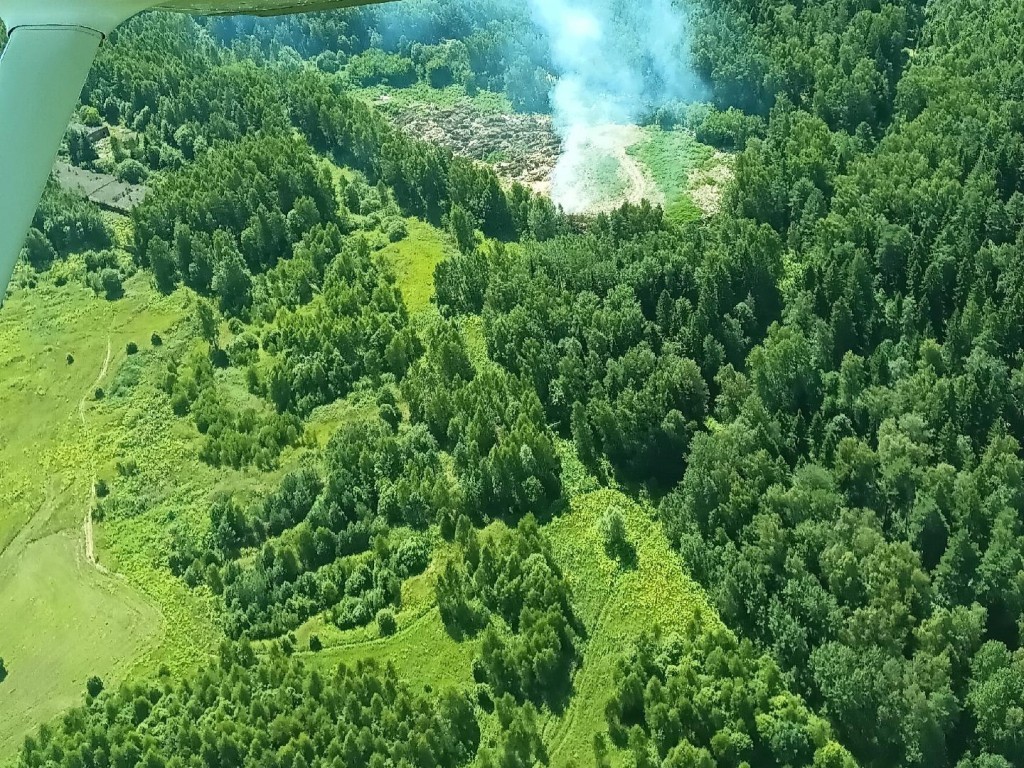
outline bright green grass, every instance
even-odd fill
[[[109,685],[123,679],[132,660],[153,644],[164,623],[156,609],[124,581],[100,572],[85,560],[78,530],[48,535],[23,547],[14,559],[5,557],[0,576],[0,647],[10,674],[0,686],[0,764],[14,755],[25,734],[83,700],[86,679],[98,673]]]
[[[433,561],[424,573],[406,580],[401,588],[401,608],[396,612],[397,632],[389,637],[380,637],[376,623],[348,630],[341,630],[318,615],[296,630],[297,643],[308,663],[323,669],[332,669],[340,663],[353,664],[362,659],[372,659],[384,664],[392,662],[402,678],[411,684],[442,689],[449,687],[466,688],[473,684],[471,665],[478,643],[474,641],[458,643],[447,634],[436,605],[435,588],[437,575],[449,558],[449,545],[438,540]],[[325,647],[318,653],[308,653],[310,635],[316,634]]]
[[[635,157],[646,167],[665,196],[665,211],[670,220],[680,223],[701,218],[701,212],[690,195],[694,173],[705,168],[715,154],[713,149],[697,141],[691,133],[683,130],[666,131],[656,127],[646,127],[643,131],[643,139],[627,150],[630,155]]]
[[[482,370],[489,362],[482,317],[478,315],[466,315],[459,318],[460,327],[467,349],[471,361],[477,370]]]
[[[139,278],[127,282],[125,299],[110,304],[76,282],[59,288],[44,283],[34,290],[15,292],[0,314],[0,513],[0,650],[12,672],[0,694],[0,761],[9,758],[25,733],[81,698],[85,680],[93,673],[115,683],[139,654],[156,643],[162,622],[159,611],[126,581],[100,571],[85,561],[83,524],[95,472],[104,463],[96,448],[102,442],[93,430],[93,392],[110,348],[110,365],[99,385],[107,386],[129,340],[142,341],[177,317],[171,302],[158,297]],[[74,355],[74,364],[66,363],[66,354]]]
[[[324,670],[332,670],[342,663],[352,665],[361,660],[374,660],[384,665],[392,663],[402,679],[410,685],[423,687],[430,686],[436,691],[450,688],[467,689],[473,685],[471,666],[478,644],[476,640],[458,643],[449,636],[436,607],[406,626],[399,625],[399,630],[394,636],[327,648],[316,654],[308,653],[302,654],[308,663]]]
[[[396,276],[398,286],[402,292],[407,308],[414,314],[429,308],[434,292],[434,268],[448,255],[450,248],[447,237],[441,230],[416,218],[407,218],[408,236],[399,242],[390,244],[380,252],[381,257],[390,265]]]
[[[10,757],[26,733],[81,699],[85,679],[98,673],[110,686],[129,676],[148,676],[162,665],[183,674],[211,656],[222,636],[214,598],[205,590],[192,590],[168,571],[171,532],[176,525],[200,533],[206,528],[211,497],[222,490],[247,497],[277,483],[283,472],[305,460],[306,447],[285,450],[278,471],[214,469],[197,458],[202,439],[191,420],[175,417],[160,387],[168,358],[190,340],[191,297],[185,289],[165,297],[156,293],[145,274],[126,280],[126,298],[110,303],[82,287],[80,276],[59,288],[45,280],[35,290],[15,292],[0,314],[0,612],[0,651],[12,672],[0,689],[0,764]],[[106,479],[117,507],[93,526],[99,569],[86,561],[83,522],[94,478]],[[237,370],[218,371],[218,384],[232,400],[249,398]],[[125,476],[116,465],[134,463],[138,472]],[[149,343],[153,331],[160,334],[165,343],[156,349]],[[126,343],[135,341],[140,352],[128,357]],[[96,385],[105,389],[104,399],[94,399]],[[69,263],[63,274],[76,275],[77,266]]]
[[[689,616],[698,611],[718,622],[717,614],[708,603],[702,590],[683,570],[678,555],[671,548],[650,506],[639,504],[617,491],[604,489],[573,498],[569,512],[551,523],[546,529],[555,556],[572,589],[574,606],[588,633],[582,666],[575,675],[573,696],[565,714],[548,720],[544,731],[552,766],[583,765],[593,762],[593,735],[605,731],[604,705],[613,694],[615,665],[639,635],[657,625],[667,630],[681,629]],[[605,555],[597,524],[606,509],[614,505],[622,510],[631,542],[637,547],[636,569],[624,569]]]

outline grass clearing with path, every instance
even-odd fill
[[[15,291],[0,314],[0,476],[0,613],[9,620],[0,622],[0,649],[10,671],[0,698],[0,762],[13,755],[25,733],[83,698],[85,680],[95,673],[111,684],[123,678],[136,657],[157,643],[164,622],[158,609],[126,580],[102,573],[86,561],[83,522],[91,497],[95,468],[111,450],[94,424],[96,380],[107,354],[108,335],[115,351],[110,370],[117,368],[128,340],[144,340],[155,329],[163,330],[179,316],[172,302],[155,295],[141,275],[127,282],[125,298],[111,304],[77,282],[58,287],[45,283],[30,291]]]
[[[718,622],[717,614],[698,585],[685,573],[677,553],[672,550],[651,507],[636,502],[617,490],[601,489],[573,498],[568,512],[545,527],[555,556],[571,587],[577,612],[588,632],[582,665],[574,677],[574,693],[568,709],[561,717],[550,719],[544,729],[552,766],[584,765],[593,760],[593,735],[607,731],[603,708],[614,692],[615,665],[640,634],[658,625],[668,632],[682,629],[688,618],[698,611]],[[617,507],[623,515],[629,540],[636,549],[635,567],[622,566],[607,556],[599,529],[600,517],[611,507]]]
[[[415,314],[430,308],[434,292],[434,270],[454,249],[443,231],[417,218],[407,218],[408,235],[404,239],[388,245],[379,252],[379,256],[388,264],[394,273],[409,312]]]
[[[636,158],[648,171],[664,195],[666,216],[677,224],[698,219],[705,214],[690,192],[698,182],[698,173],[706,169],[716,155],[712,148],[697,141],[691,132],[679,129],[666,131],[653,126],[643,128],[642,139],[627,150],[629,155]]]

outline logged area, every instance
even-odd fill
[[[0,311],[0,766],[14,768],[1011,768],[1024,765],[1024,299],[1024,11],[1016,0],[807,0],[797,3],[704,0],[409,0],[385,5],[260,19],[147,13],[123,23],[99,50]]]

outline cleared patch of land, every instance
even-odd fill
[[[504,180],[518,182],[551,197],[569,213],[594,213],[613,210],[625,203],[639,204],[643,199],[664,207],[670,220],[681,223],[714,214],[720,208],[722,195],[733,174],[731,157],[697,141],[692,132],[682,129],[664,130],[656,126],[605,124],[578,129],[563,141],[555,131],[550,116],[501,111],[501,105],[477,100],[445,91],[417,88],[374,94],[374,102],[406,132],[493,167]]]
[[[451,105],[412,103],[390,105],[385,111],[392,116],[396,124],[412,136],[446,147],[456,153],[492,165],[500,176],[510,181],[517,181],[545,193],[562,147],[549,116],[485,110],[467,100]]]
[[[164,624],[157,609],[126,582],[102,573],[86,561],[76,532],[51,534],[24,547],[16,557],[5,557],[0,574],[0,612],[6,619],[0,623],[0,643],[9,672],[0,697],[0,761],[12,756],[26,733],[83,700],[86,680],[95,673],[110,684],[122,679],[135,658],[154,643]]]
[[[146,319],[159,323],[164,317],[150,306],[154,295],[132,283],[124,300],[110,304],[80,285],[71,283],[59,288],[49,285],[13,293],[0,316],[0,477],[0,613],[16,620],[0,621],[0,646],[10,672],[0,699],[0,761],[12,754],[26,732],[82,698],[86,678],[97,673],[109,683],[117,682],[137,655],[156,642],[162,624],[159,610],[126,582],[102,573],[87,563],[82,525],[84,507],[90,502],[95,439],[88,429],[95,380],[106,355],[108,332],[122,351],[128,337],[137,337]],[[87,404],[84,422],[78,406],[85,395]]]
[[[147,186],[124,183],[109,174],[102,174],[76,167],[65,161],[57,161],[53,169],[54,177],[62,186],[87,198],[105,210],[126,214],[139,205],[144,199],[148,191]]]
[[[308,649],[310,636],[315,634],[325,646],[319,653],[303,653],[309,664],[329,671],[341,663],[352,664],[364,659],[394,664],[401,676],[413,685],[428,686],[441,690],[447,687],[467,688],[473,685],[471,665],[478,643],[473,641],[459,643],[450,637],[441,620],[435,597],[436,575],[447,558],[446,547],[441,546],[431,566],[422,574],[407,580],[402,587],[401,609],[396,614],[397,632],[389,637],[380,637],[376,624],[343,631],[318,616],[307,622],[296,633],[299,650]]]
[[[637,205],[645,200],[656,205],[664,203],[664,195],[647,169],[629,153],[629,149],[642,140],[643,132],[639,126],[608,123],[595,126],[579,127],[571,132],[551,176],[550,189],[552,199],[569,213],[582,214],[612,211],[626,203]]]
[[[720,209],[722,193],[732,177],[732,161],[731,157],[697,141],[691,132],[680,129],[666,131],[656,127],[646,127],[638,141],[628,149],[628,153],[647,169],[664,196],[664,204],[667,216],[678,223],[714,214]]]
[[[437,264],[444,260],[452,249],[445,234],[440,230],[416,218],[408,218],[406,222],[409,234],[401,241],[387,245],[380,253],[393,271],[407,307],[412,314],[429,308],[434,292],[433,274]]]
[[[618,661],[640,634],[658,625],[667,631],[680,630],[697,610],[717,623],[717,614],[698,585],[685,573],[678,554],[673,551],[651,509],[614,490],[599,490],[573,498],[569,511],[546,527],[554,553],[572,588],[575,606],[589,634],[582,665],[574,678],[574,693],[568,709],[561,717],[549,719],[545,731],[552,766],[584,765],[593,761],[593,734],[607,731],[603,708],[614,692],[614,672]],[[609,507],[617,507],[623,514],[630,541],[636,549],[636,563],[631,567],[618,564],[605,554],[598,526],[600,518]]]

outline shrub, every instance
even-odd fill
[[[67,365],[73,365],[75,361],[75,359],[73,355],[69,353],[68,355],[67,353],[66,359]]]
[[[103,479],[101,478],[96,481],[95,488],[95,493],[98,498],[106,498],[109,494],[109,488],[108,483]]]
[[[243,367],[253,364],[258,358],[259,342],[255,335],[247,331],[242,333],[230,342],[227,349],[230,364],[239,367]]]
[[[105,397],[105,393],[103,387],[97,387],[94,392],[94,397],[97,401],[101,400]]]
[[[100,274],[99,282],[106,299],[112,301],[121,298],[124,294],[121,274],[116,269],[108,268],[104,268]]]
[[[622,512],[617,506],[611,506],[606,510],[601,519],[599,525],[605,551],[608,556],[629,564],[635,557],[635,550],[628,537]]]
[[[743,150],[751,138],[764,136],[767,126],[761,118],[748,115],[733,107],[723,112],[715,110],[708,113],[695,130],[697,140],[720,149],[733,150]]]
[[[310,651],[314,652],[318,652],[322,650],[323,646],[320,639],[317,634],[312,634],[309,639],[309,647]]]
[[[124,477],[131,477],[137,475],[139,471],[139,467],[138,462],[134,459],[129,459],[125,461],[119,461],[116,463],[116,467],[119,474]]]
[[[216,347],[210,351],[210,359],[214,367],[222,369],[228,368],[230,364],[230,360],[227,351],[220,347]]]
[[[389,241],[393,243],[398,242],[406,238],[408,234],[408,230],[406,222],[402,219],[394,219],[388,222],[386,231]]]
[[[133,159],[126,159],[118,164],[114,170],[114,174],[117,179],[128,184],[140,184],[145,181],[148,176],[148,171],[144,165],[138,161]]]
[[[393,611],[391,609],[385,608],[378,612],[376,619],[380,635],[384,637],[393,635],[397,630],[397,621]]]
[[[430,546],[428,541],[425,537],[417,535],[410,535],[402,540],[396,547],[393,555],[394,559],[394,568],[400,578],[405,578],[423,572],[429,563],[430,559]]]
[[[151,337],[151,344],[153,347],[157,347],[161,346],[163,342],[161,337],[158,333],[154,332]]]
[[[94,675],[88,679],[86,686],[87,693],[90,697],[95,698],[103,691],[104,687],[103,680],[99,677]]]
[[[100,114],[96,107],[92,106],[83,106],[80,112],[80,116],[83,124],[89,127],[98,127],[102,125],[102,119]]]
[[[406,87],[416,82],[416,70],[412,61],[397,54],[391,54],[378,49],[371,49],[350,59],[347,72],[351,81],[360,86],[368,86],[384,84],[394,87]]]
[[[26,239],[23,251],[24,257],[32,267],[38,270],[46,269],[57,260],[58,254],[45,235],[38,229],[32,227]]]
[[[133,341],[127,343],[126,348],[126,352],[129,356],[137,354],[139,350],[137,344]]]

